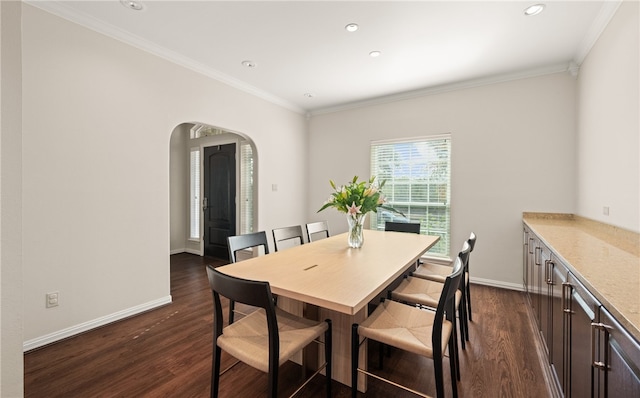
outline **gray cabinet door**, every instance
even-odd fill
[[[640,397],[640,343],[629,334],[606,309],[602,308],[600,322],[593,325],[594,329],[594,344],[597,348],[594,357],[594,367],[596,375],[596,382],[599,398]]]
[[[552,272],[551,251],[541,242],[539,242],[538,257],[538,265],[540,289],[539,308],[539,328],[547,355],[550,359],[552,322],[552,309],[551,305],[552,285]]]
[[[550,361],[553,372],[561,391],[566,391],[564,350],[566,325],[565,319],[567,315],[564,310],[569,297],[565,294],[568,274],[568,268],[552,253],[550,261],[548,265],[548,272],[550,276],[551,329],[549,343]]]
[[[573,274],[569,272],[565,287],[571,292],[566,293],[569,298],[566,302],[565,312],[567,316],[566,322],[567,328],[565,346],[565,396],[577,398],[592,397],[592,387],[595,381],[592,372],[591,324],[598,321],[600,304],[595,298]]]

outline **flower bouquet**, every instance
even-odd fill
[[[385,182],[384,180],[378,185],[374,175],[367,181],[358,182],[358,177],[354,176],[353,180],[349,184],[338,187],[331,179],[330,183],[334,191],[318,212],[330,207],[334,207],[339,211],[347,214],[347,220],[349,224],[349,229],[348,242],[350,247],[357,248],[361,247],[363,243],[363,226],[367,213],[372,211],[376,213],[379,208],[403,215],[402,213],[390,206],[386,205],[386,200],[384,195],[381,190]]]

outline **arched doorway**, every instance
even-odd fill
[[[170,254],[186,252],[203,256],[207,250],[204,239],[216,234],[215,241],[226,245],[226,233],[241,234],[253,232],[257,218],[257,192],[255,188],[257,179],[257,167],[255,146],[252,140],[245,135],[208,124],[191,122],[178,125],[172,132],[170,143]],[[233,169],[233,181],[228,181],[232,190],[230,197],[234,200],[232,223],[228,229],[215,227],[211,229],[204,228],[210,211],[217,211],[217,215],[228,212],[215,209],[210,197],[205,196],[205,192],[212,189],[204,179],[205,151],[210,152],[208,148],[226,148],[227,151],[233,148],[234,156],[226,158],[233,160],[229,167]],[[222,172],[218,162],[218,167],[213,166],[211,172]],[[217,250],[218,255],[226,255],[226,250]]]

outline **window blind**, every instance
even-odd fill
[[[201,171],[200,162],[200,148],[194,148],[190,150],[190,228],[190,239],[194,239],[199,240],[200,236],[200,169]]]
[[[385,221],[421,222],[421,234],[441,236],[439,242],[429,251],[430,255],[449,257],[450,239],[450,171],[451,145],[450,134],[431,137],[405,140],[377,141],[371,143],[371,175],[376,176],[379,183],[386,182],[382,190],[389,204],[403,213],[405,217],[384,210],[371,214],[370,229],[384,230]]]
[[[251,145],[247,142],[241,142],[240,147],[240,231],[241,234],[253,233],[254,217],[254,186],[253,182],[254,174],[254,166],[253,151]]]

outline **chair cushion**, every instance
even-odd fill
[[[422,263],[412,274],[413,276],[438,282],[443,283],[448,275],[452,272],[453,268],[450,266],[436,264],[430,263]]]
[[[436,282],[429,280],[413,277],[409,277],[404,279],[396,289],[392,291],[392,298],[395,300],[410,302],[434,308],[438,307],[437,306],[445,283]]]
[[[236,321],[223,329],[223,334],[219,337],[217,342],[220,348],[241,361],[263,372],[269,372],[269,354],[268,331],[265,311],[260,309]],[[296,316],[276,307],[276,312],[280,341],[279,365],[283,364],[292,356],[325,332],[328,328],[327,322],[319,322]]]
[[[358,326],[359,335],[429,358],[433,358],[432,336],[435,315],[434,311],[424,310],[390,300],[386,300],[378,306],[374,312]],[[444,319],[442,327],[442,350],[441,355],[443,355],[452,331],[452,323]]]
[[[429,263],[422,263],[416,270],[412,272],[412,276],[437,282],[444,283],[446,276],[450,275],[453,270],[451,266],[442,265]],[[465,271],[465,285],[469,283],[469,273]]]

